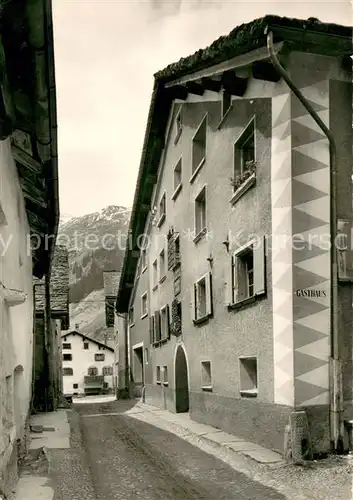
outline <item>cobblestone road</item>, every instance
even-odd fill
[[[159,499],[168,500],[190,499],[225,500],[284,500],[283,495],[252,480],[221,461],[174,435],[123,414],[131,404],[130,402],[117,402],[105,405],[76,405],[74,412],[69,412],[72,431],[70,450],[51,450],[51,472],[55,485],[55,500],[130,500],[134,499],[155,500]],[[118,416],[109,413],[121,412]]]

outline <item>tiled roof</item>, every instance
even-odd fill
[[[51,313],[62,313],[68,317],[69,313],[69,267],[68,252],[65,246],[56,246],[54,254],[51,274],[50,289]],[[34,278],[35,290],[35,303],[36,311],[42,311],[45,307],[45,285],[44,278],[42,279]]]
[[[105,297],[116,297],[119,286],[119,284],[121,273],[120,271],[103,271]]]
[[[67,332],[63,334],[62,334],[61,338],[65,341],[70,335],[76,335],[80,336],[83,340],[83,341],[87,341],[92,342],[113,352],[114,352],[114,348],[111,346],[113,343],[110,338],[109,341],[109,345],[92,338],[86,336],[78,331],[74,330],[74,331]]]

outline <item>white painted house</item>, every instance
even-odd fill
[[[62,336],[62,363],[63,385],[63,392],[65,396],[96,394],[108,393],[114,391],[114,378],[113,374],[114,358],[114,349],[109,346],[88,337],[77,331],[73,331]]]

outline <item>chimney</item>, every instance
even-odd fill
[[[79,331],[79,323],[76,323],[75,326],[75,330],[78,331]]]

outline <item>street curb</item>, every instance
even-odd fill
[[[289,464],[283,459],[272,462],[265,462],[257,459],[251,456],[245,451],[237,451],[232,448],[230,444],[226,443],[221,443],[213,440],[209,438],[204,434],[198,434],[194,432],[189,428],[182,423],[165,420],[166,422],[175,426],[189,433],[194,437],[205,443],[212,446],[217,449],[224,450],[233,453],[241,455],[246,458],[257,464],[271,468],[276,468],[286,466]],[[153,414],[157,411],[163,410],[162,408],[154,407],[150,408],[151,405],[141,402],[137,403],[140,408]],[[216,429],[215,427],[214,432],[221,432],[221,429]],[[162,419],[160,420],[164,420],[160,415],[157,416]],[[253,443],[255,447],[256,446],[260,446]],[[197,421],[194,421],[197,425]]]

